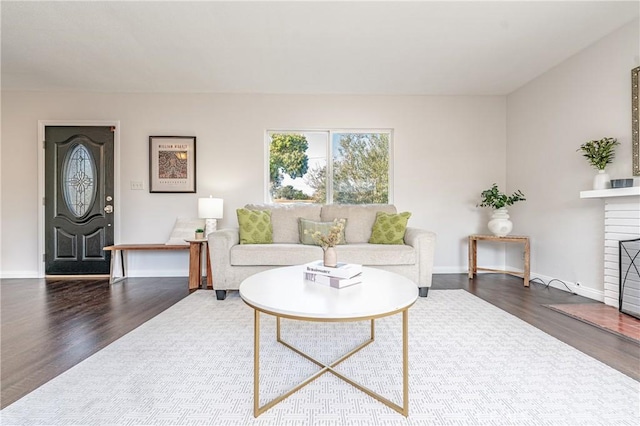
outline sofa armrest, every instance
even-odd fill
[[[230,251],[233,246],[239,244],[239,231],[236,227],[235,229],[223,229],[211,232],[208,236],[208,240],[210,255],[210,260],[212,272],[213,288],[226,288],[226,277],[228,277],[228,271],[231,266],[230,259]]]
[[[415,248],[422,243],[423,244],[435,244],[436,238],[436,234],[430,231],[412,227],[407,227],[404,238],[404,243],[411,246]]]
[[[405,244],[414,247],[417,253],[418,257],[419,280],[418,285],[420,287],[430,287],[432,282],[433,265],[435,252],[436,234],[433,232],[417,228],[407,227],[404,238]]]

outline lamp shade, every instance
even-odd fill
[[[220,219],[223,218],[223,199],[210,197],[208,198],[199,198],[198,203],[198,217],[207,219],[210,218]]]

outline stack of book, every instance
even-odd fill
[[[308,281],[326,285],[335,288],[341,288],[350,286],[361,282],[362,265],[345,263],[340,263],[335,267],[328,267],[324,266],[323,261],[319,260],[304,265],[304,279]]]

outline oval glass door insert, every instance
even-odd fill
[[[96,187],[96,169],[90,152],[82,145],[78,145],[68,153],[64,163],[62,178],[63,191],[65,201],[69,210],[78,218],[84,216],[91,207],[95,199]]]

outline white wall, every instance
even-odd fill
[[[40,209],[37,195],[38,157],[37,120],[119,120],[121,124],[120,187],[120,243],[165,242],[177,217],[197,215],[197,197],[211,195],[225,199],[225,217],[219,227],[236,226],[235,209],[249,202],[264,202],[264,131],[271,128],[394,128],[395,203],[400,210],[413,212],[409,225],[433,230],[438,233],[435,272],[463,272],[467,266],[466,236],[485,230],[488,212],[475,208],[480,192],[495,182],[504,187],[506,174],[506,97],[350,96],[233,95],[197,94],[125,94],[2,92],[2,109],[1,218],[2,223],[0,277],[35,277],[39,267],[37,226]],[[148,139],[149,135],[195,135],[197,139],[197,194],[148,194]],[[130,275],[187,275],[186,253],[135,253],[130,256]],[[481,251],[484,266],[504,265],[504,250],[490,247]],[[145,191],[130,190],[130,181],[145,181]],[[514,232],[524,232],[517,219]]]
[[[602,301],[603,283],[603,201],[596,199],[583,200],[579,198],[579,191],[592,189],[592,181],[595,171],[576,150],[583,142],[608,136],[617,138],[621,144],[616,150],[616,159],[607,169],[612,178],[632,177],[631,140],[631,69],[639,65],[640,21],[635,20],[559,65],[508,96],[507,101],[508,144],[507,155],[507,181],[510,190],[520,189],[527,195],[527,201],[511,208],[512,216],[522,232],[532,237],[532,271],[544,275],[545,281],[551,278],[558,278],[572,283],[579,282],[578,292]],[[518,253],[508,251],[507,264],[520,264]]]

